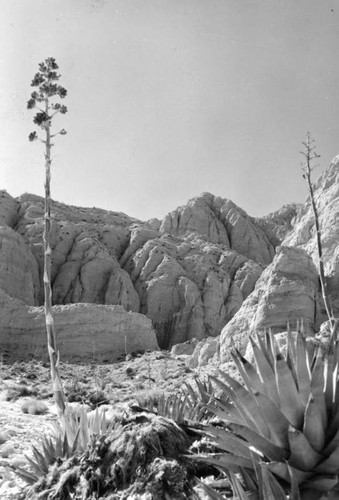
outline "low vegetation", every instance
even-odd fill
[[[194,372],[187,373],[185,358],[177,358],[166,353],[148,353],[114,365],[98,366],[94,377],[92,366],[61,365],[66,394],[79,390],[84,400],[78,407],[70,407],[67,418],[59,422],[53,434],[46,437],[34,450],[29,466],[16,472],[30,484],[22,498],[63,499],[69,498],[152,499],[271,499],[316,500],[339,497],[338,469],[339,399],[337,388],[338,349],[336,329],[326,344],[306,341],[302,332],[287,332],[287,347],[279,348],[272,334],[259,335],[252,343],[254,362],[250,363],[235,350],[231,355],[238,372],[236,377],[231,377],[228,371],[213,369],[209,376],[198,378]],[[2,377],[5,384],[22,380],[24,365],[17,363],[11,366],[2,365]],[[43,388],[49,373],[42,363],[29,364],[28,373],[36,372],[37,378],[30,379],[30,386],[39,392],[39,376]],[[91,404],[83,394],[102,390],[107,402],[103,405]],[[175,378],[167,378],[168,373],[175,373]]]

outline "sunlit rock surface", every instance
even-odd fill
[[[150,320],[141,314],[127,312],[122,306],[112,306],[88,304],[69,304],[62,306],[53,306],[53,314],[55,323],[57,345],[62,361],[73,361],[92,360],[96,362],[113,362],[131,352],[151,350],[157,350],[158,346],[155,333]],[[43,307],[29,307],[21,301],[10,297],[0,289],[0,316],[1,350],[8,350],[12,359],[23,359],[28,357],[47,358],[46,335],[44,311]]]
[[[319,215],[325,272],[327,277],[329,290],[335,315],[339,315],[339,154],[332,161],[329,167],[323,171],[323,172],[314,184],[314,193],[316,205]],[[312,257],[318,267],[318,256],[314,218],[310,198],[308,198],[296,218],[293,231],[288,234],[282,244],[301,247],[307,251]]]
[[[238,345],[242,348],[248,333],[268,326],[279,332],[285,330],[287,321],[293,322],[302,317],[311,332],[325,319],[317,272],[317,252],[313,217],[309,200],[303,205],[287,205],[266,217],[253,218],[229,200],[204,193],[166,215],[163,220],[154,219],[144,222],[121,213],[94,208],[75,207],[52,201],[52,285],[54,306],[83,306],[90,303],[92,313],[101,306],[121,306],[120,310],[130,314],[137,313],[151,321],[160,348],[165,348],[194,339],[200,340],[221,335],[220,352],[225,359],[230,346]],[[7,192],[0,192],[0,288],[9,296],[23,301],[26,305],[43,306],[43,249],[44,199],[28,193],[14,200]],[[315,194],[322,229],[325,267],[335,313],[339,311],[339,227],[338,157],[315,183]],[[91,333],[100,341],[100,326],[91,323]],[[10,322],[14,332],[17,320],[14,316]]]
[[[266,328],[271,328],[273,332],[285,331],[288,323],[294,329],[299,321],[303,318],[306,332],[312,334],[320,324],[320,313],[319,309],[320,299],[318,274],[315,266],[310,256],[302,249],[290,247],[279,247],[276,256],[271,265],[267,267],[258,280],[254,290],[244,302],[237,313],[222,331],[220,339],[222,361],[228,360],[230,351],[234,346],[244,354],[248,341],[248,337],[258,331],[262,331]]]
[[[265,266],[272,260],[275,250],[264,229],[232,202],[205,193],[169,214],[161,221],[153,219],[145,223],[121,213],[92,208],[75,207],[53,201],[51,239],[53,304],[58,305],[79,304],[120,305],[128,312],[140,312],[152,321],[160,348],[167,348],[190,339],[219,335],[221,330],[240,308],[243,301],[252,291]],[[2,289],[12,297],[18,298],[31,305],[43,305],[43,252],[44,200],[40,196],[25,194],[15,200],[4,192],[1,216],[2,230],[12,242],[6,246],[16,245],[16,259],[13,265],[3,244],[0,257],[12,271],[5,272],[5,265],[1,269]]]

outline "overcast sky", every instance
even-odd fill
[[[339,1],[323,0],[0,0],[0,186],[14,196],[27,192],[44,195],[44,157],[41,143],[28,143],[27,136],[34,128],[32,122],[34,112],[25,108],[32,89],[30,84],[40,62],[51,56],[56,58],[62,76],[60,83],[68,89],[68,97],[62,102],[68,106],[69,112],[55,120],[55,128],[67,128],[68,134],[57,138],[53,152],[52,197],[56,200],[77,205],[120,211],[141,219],[158,218],[205,191],[231,199],[253,216],[265,215],[287,203],[304,201],[307,191],[300,172],[301,142],[309,130],[316,140],[323,169],[339,151]]]

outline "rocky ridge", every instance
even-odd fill
[[[65,337],[73,332],[75,325],[84,323],[80,317],[90,307],[93,320],[87,333],[84,325],[83,334],[99,339],[103,333],[95,323],[106,324],[93,312],[111,308],[112,319],[119,305],[127,317],[148,318],[150,329],[154,328],[157,343],[161,349],[195,338],[200,339],[221,335],[221,354],[225,357],[230,345],[257,329],[269,326],[278,331],[303,316],[310,331],[314,331],[325,318],[317,275],[315,237],[309,199],[304,206],[289,205],[261,219],[251,217],[229,200],[204,193],[165,216],[162,221],[155,219],[143,222],[118,212],[76,207],[53,201],[52,251],[53,255],[52,280],[53,295],[56,311],[71,310],[62,328]],[[43,198],[27,194],[15,199],[3,191],[0,197],[0,287],[5,294],[2,334],[10,344],[16,326],[12,315],[7,316],[8,298],[21,300],[22,308],[43,305],[42,271],[43,263],[42,237],[43,227]],[[320,211],[327,272],[334,305],[338,308],[338,173],[339,160],[337,157],[316,183],[316,199]],[[39,328],[32,319],[27,319],[27,329],[33,337]],[[147,334],[149,341],[154,346],[154,332]],[[71,314],[80,315],[78,320],[71,321]],[[123,350],[120,339],[116,346],[117,351]],[[114,329],[106,335],[118,335]]]
[[[56,316],[68,318],[58,325],[62,336],[73,335],[75,325],[84,325],[83,315],[88,322],[88,335],[99,338],[102,334],[102,306],[110,307],[121,306],[129,318],[138,313],[141,326],[145,315],[152,322],[158,344],[162,349],[193,338],[203,339],[207,336],[216,336],[240,308],[242,303],[252,291],[265,266],[273,260],[275,249],[271,233],[229,200],[204,193],[166,216],[162,222],[156,219],[146,222],[131,218],[122,213],[70,206],[54,201],[52,205],[52,285]],[[0,199],[0,287],[2,291],[2,342],[9,346],[25,324],[24,330],[34,339],[39,339],[41,328],[39,313],[26,308],[43,306],[43,234],[44,200],[39,196],[27,194],[15,199],[5,192],[1,192]],[[149,326],[149,341],[144,348],[154,348]],[[114,328],[106,335],[116,335]],[[14,298],[17,309],[15,314],[13,308]],[[111,309],[112,318],[118,309]],[[93,304],[85,307],[78,304]]]
[[[249,336],[268,327],[275,332],[283,332],[289,323],[294,328],[299,320],[303,319],[307,334],[313,335],[327,319],[321,294],[318,272],[318,257],[314,217],[309,196],[304,205],[300,205],[294,213],[291,226],[289,221],[278,225],[278,233],[283,239],[272,262],[265,270],[256,283],[255,289],[232,319],[222,330],[219,345],[222,362],[229,358],[229,351],[232,346],[237,346],[245,354]],[[325,271],[334,317],[339,317],[339,156],[337,156],[314,183],[314,192],[317,209],[319,214]],[[284,218],[279,217],[279,212],[260,221],[261,226],[277,235],[277,224],[271,225],[278,215],[279,220],[283,222]],[[283,207],[280,215],[290,212],[291,208]]]

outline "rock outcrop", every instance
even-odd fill
[[[205,193],[199,197],[194,198],[188,202],[185,206],[179,207],[165,217],[160,227],[162,232],[178,236],[190,233],[198,234],[202,236],[211,243],[218,243],[237,252],[251,260],[261,264],[266,265],[270,263],[274,255],[274,247],[268,239],[265,233],[256,223],[254,219],[248,216],[246,212],[235,205],[232,201],[216,197],[209,193]]]
[[[53,304],[58,305],[85,303],[103,305],[120,305],[127,311],[140,312],[152,320],[160,347],[165,348],[190,339],[218,335],[225,324],[230,320],[253,289],[264,268],[274,257],[274,246],[260,225],[232,202],[206,193],[189,201],[186,207],[180,207],[160,221],[156,219],[144,223],[123,214],[94,208],[88,209],[52,202],[52,278]],[[15,200],[6,194],[3,203],[3,231],[16,241],[18,258],[12,267],[16,273],[8,271],[8,280],[5,276],[5,267],[0,268],[1,283],[9,283],[1,288],[11,296],[21,299],[28,305],[42,306],[43,302],[43,232],[44,200],[38,196],[26,194]],[[23,273],[19,267],[25,268],[27,285],[23,286]],[[3,252],[2,259],[9,263],[8,252]]]
[[[1,275],[0,288],[11,296],[24,301],[30,305],[35,305],[39,289],[39,278],[38,265],[31,251],[30,247],[26,245],[22,237],[10,227],[3,225],[0,228],[0,277]]]
[[[125,261],[124,267],[130,276],[140,299],[140,312],[151,318],[155,326],[160,347],[167,347],[194,338],[203,338],[207,335],[216,335],[239,308],[242,302],[253,289],[256,281],[263,270],[262,266],[219,244],[212,244],[189,232],[184,238],[175,237],[167,234],[148,240],[138,251]]]
[[[336,156],[333,160],[328,168],[326,168],[314,184],[314,195],[319,217],[323,250],[324,267],[328,282],[328,286],[335,315],[339,315],[339,156]],[[310,197],[299,212],[296,218],[293,230],[287,235],[282,244],[286,245],[295,246],[305,249],[312,257],[318,267],[318,258],[316,238],[316,233]]]
[[[267,267],[258,280],[252,294],[246,299],[237,313],[221,332],[220,343],[221,361],[228,361],[231,347],[237,347],[244,355],[248,342],[248,338],[256,332],[270,327],[273,332],[285,331],[288,323],[294,328],[298,321],[303,319],[306,332],[312,334],[320,324],[321,319],[319,310],[320,300],[319,280],[316,268],[311,258],[304,250],[291,247],[279,247],[276,256],[271,265]]]
[[[189,368],[197,368],[205,365],[209,363],[211,359],[215,356],[219,357],[219,353],[220,345],[219,338],[212,337],[208,337],[198,343],[189,361]]]
[[[57,344],[62,360],[72,362],[84,360],[92,360],[96,362],[114,362],[127,353],[158,349],[156,337],[151,321],[143,315],[129,312],[120,306],[112,306],[88,304],[71,304],[62,306],[53,306],[53,312],[57,335]],[[21,301],[10,297],[0,289],[0,307],[1,311],[0,320],[1,349],[13,354],[16,359],[25,359],[30,356],[40,358],[47,358],[46,336],[44,312],[44,308],[28,306]]]
[[[204,193],[166,215],[162,221],[155,219],[143,222],[118,212],[76,207],[52,202],[52,290],[56,313],[68,318],[70,331],[75,328],[68,310],[87,318],[88,309],[94,318],[109,310],[109,319],[122,311],[137,322],[143,317],[152,322],[159,347],[166,348],[193,339],[200,340],[221,335],[221,357],[226,360],[230,345],[238,345],[243,351],[246,343],[246,334],[269,326],[278,332],[302,317],[311,331],[324,320],[316,268],[317,256],[313,218],[309,199],[304,206],[286,205],[281,210],[262,218],[253,218],[229,200]],[[27,194],[15,199],[3,192],[0,196],[0,288],[7,295],[24,303],[22,307],[43,306],[43,242],[44,201],[41,197]],[[326,271],[335,311],[339,311],[339,191],[338,156],[317,182],[315,188],[316,200],[321,218]],[[91,331],[88,337],[105,338],[107,327],[103,318],[104,332],[98,336],[101,327],[88,319]],[[204,357],[217,346],[212,339]],[[13,318],[11,328],[15,331],[17,319]],[[62,329],[66,337],[66,325]]]
[[[276,247],[282,244],[282,242],[293,230],[295,221],[303,206],[302,204],[290,204],[282,206],[282,208],[261,218],[256,218],[255,221],[263,230],[271,243]]]

